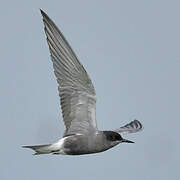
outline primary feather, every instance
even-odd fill
[[[120,128],[115,130],[115,132],[118,132],[120,134],[135,133],[142,130],[143,128],[142,124],[137,120],[133,120],[135,121],[132,121],[124,126],[120,127]]]

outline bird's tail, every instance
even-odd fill
[[[55,150],[52,145],[53,144],[44,144],[46,145],[41,145],[27,146],[21,146],[24,148],[29,148],[34,150],[35,151],[34,155],[47,154],[51,153]]]

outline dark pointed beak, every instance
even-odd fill
[[[133,143],[135,142],[125,139],[123,139],[122,142],[129,143]]]

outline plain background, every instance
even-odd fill
[[[81,180],[101,179],[106,180],[112,179],[143,180],[161,179],[165,180],[174,179],[180,179],[179,169],[180,155],[179,131],[180,123],[180,79],[180,1],[156,0],[147,1],[143,0],[109,1],[102,0],[96,1],[71,0],[45,1],[40,0],[22,1],[1,1],[0,15],[0,120],[0,180],[7,180],[11,179],[26,180],[38,179],[49,180],[76,179]],[[64,127],[61,115],[56,79],[54,75],[39,8],[43,9],[54,21],[62,31],[89,74],[95,86],[97,95],[97,118],[99,129],[104,130],[117,128],[136,118],[144,124],[144,131],[125,137],[136,142],[135,144],[121,144],[110,150],[99,154],[79,156],[55,156],[51,155],[33,156],[31,150],[21,148],[22,145],[28,145],[53,142],[63,135]]]

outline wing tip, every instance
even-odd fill
[[[142,124],[139,120],[135,119],[131,122],[130,121],[130,125],[131,123],[135,125],[136,128],[140,130],[144,129],[143,125]]]
[[[46,20],[50,20],[49,16],[41,9],[40,8],[40,12],[43,18],[43,20],[48,19]]]
[[[39,9],[42,15],[43,16],[47,15],[46,14],[41,8]]]
[[[143,130],[144,128],[140,121],[136,119],[134,119],[134,120],[127,124],[123,126],[116,130],[116,132],[121,133],[125,133],[123,134],[128,133],[135,133]]]

